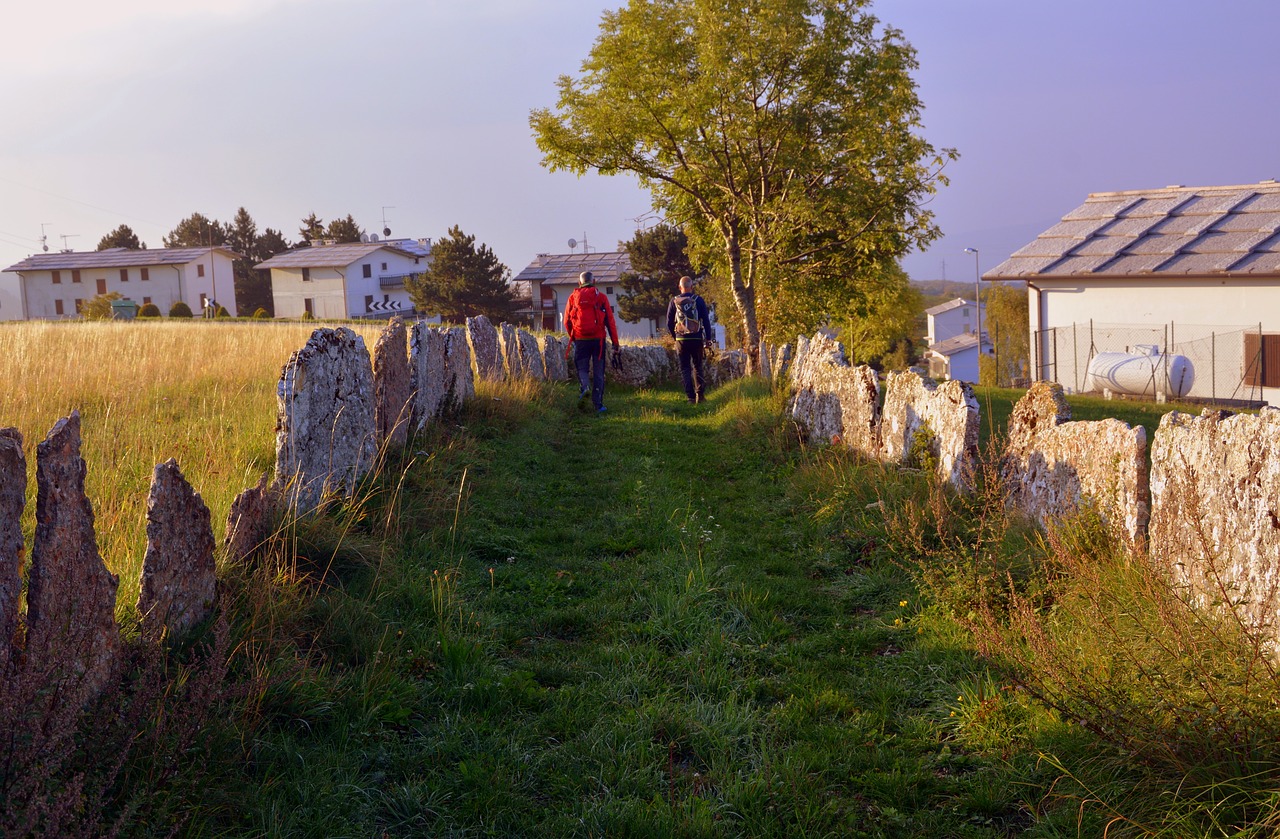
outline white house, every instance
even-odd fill
[[[941,343],[957,336],[974,332],[978,327],[978,319],[981,315],[980,306],[964,298],[957,298],[925,310],[927,322],[927,342],[930,346]]]
[[[955,335],[935,344],[930,345],[924,354],[930,377],[937,380],[954,380],[975,383],[979,382],[980,360],[977,335],[971,332]],[[982,351],[991,354],[992,346],[983,335]]]
[[[236,316],[233,262],[240,255],[221,247],[192,247],[138,250],[115,248],[101,251],[34,254],[4,270],[18,274],[22,319],[57,319],[77,317],[82,305],[96,296],[116,292],[140,305],[153,302],[164,315],[179,301],[185,302],[197,316],[214,300],[232,316]]]
[[[982,277],[988,281],[1024,281],[1028,288],[1032,372],[1037,379],[1057,381],[1070,391],[1138,393],[1154,396],[1202,398],[1215,401],[1280,402],[1280,185],[1271,179],[1257,184],[1195,188],[1172,186],[1159,189],[1095,193],[1055,225]]]
[[[0,321],[17,320],[23,319],[21,284],[21,277],[16,273],[0,272]]]
[[[269,270],[276,318],[299,318],[306,312],[320,319],[387,318],[395,314],[410,315],[415,313],[413,303],[405,287],[405,279],[424,271],[429,261],[430,240],[393,240],[338,244],[317,244],[280,253],[254,267]]]

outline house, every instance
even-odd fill
[[[236,316],[233,263],[240,255],[221,246],[134,250],[118,248],[89,252],[68,251],[33,255],[4,270],[18,273],[22,319],[61,319],[77,317],[82,305],[94,297],[114,292],[141,305],[153,302],[164,315],[178,302],[185,302],[197,315],[215,302]]]
[[[23,319],[21,286],[21,278],[17,273],[0,272],[0,321],[17,320]]]
[[[931,346],[948,340],[956,336],[974,332],[977,328],[978,320],[981,316],[980,306],[976,306],[974,302],[963,298],[958,298],[925,310],[927,322],[927,344]]]
[[[321,319],[376,318],[415,314],[414,305],[405,287],[405,280],[423,271],[429,259],[430,239],[379,241],[336,244],[322,242],[278,254],[254,267],[269,270],[276,318],[297,318],[306,313]]]
[[[924,355],[930,377],[937,380],[955,380],[974,383],[979,382],[980,364],[979,346],[978,336],[971,332],[957,334],[929,346]],[[990,354],[993,348],[984,332],[982,343],[982,352]]]
[[[563,331],[563,314],[568,297],[577,286],[580,274],[585,271],[593,272],[596,287],[606,294],[614,310],[620,339],[644,339],[657,337],[665,331],[665,323],[659,325],[653,318],[637,324],[623,320],[618,310],[618,300],[621,294],[620,275],[631,271],[630,259],[625,252],[578,254],[540,254],[512,280],[513,284],[529,289],[521,294],[528,303],[517,313],[517,317],[528,322],[536,329]]]
[[[1146,396],[1198,398],[1220,402],[1280,402],[1280,184],[1270,179],[1256,184],[1202,187],[1171,186],[1159,189],[1093,193],[1059,222],[981,278],[986,281],[1023,281],[1028,289],[1032,371],[1035,378],[1061,383],[1067,391],[1132,393]]]

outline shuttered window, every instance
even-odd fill
[[[1244,362],[1245,370],[1244,383],[1249,386],[1258,387],[1280,387],[1280,334],[1248,333],[1244,333]]]

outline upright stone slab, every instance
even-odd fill
[[[446,335],[424,323],[419,322],[414,325],[411,342],[412,387],[414,392],[413,423],[417,430],[440,417],[448,397],[452,378],[448,361]]]
[[[444,403],[445,410],[455,411],[461,408],[464,402],[473,398],[475,394],[475,383],[471,350],[469,346],[466,329],[462,327],[452,327],[444,331],[446,366],[451,375],[448,396]]]
[[[784,382],[791,371],[793,352],[793,346],[789,343],[777,348],[771,363],[774,374],[774,378],[775,382]]]
[[[771,354],[772,348],[762,337],[759,346],[760,370],[760,374],[762,378],[769,382],[773,382],[773,370]]]
[[[503,377],[503,365],[497,329],[484,315],[466,318],[467,336],[475,366],[476,375],[482,380],[497,381]]]
[[[71,415],[58,421],[37,448],[37,495],[36,526],[29,574],[27,604],[27,667],[64,685],[70,701],[82,703],[104,688],[121,654],[122,644],[115,618],[115,603],[118,578],[107,569],[97,549],[92,506],[84,492],[86,465],[81,456],[80,415],[73,411]]]
[[[1280,616],[1280,410],[1264,407],[1258,415],[1239,415],[1205,410],[1198,417],[1176,412],[1164,415],[1154,436],[1151,453],[1151,513],[1149,539],[1150,557],[1199,594],[1206,605],[1229,598],[1245,619],[1275,637]]]
[[[216,602],[215,542],[208,508],[184,477],[176,461],[172,458],[155,467],[148,497],[146,530],[147,540],[137,604],[143,635],[148,638],[179,637],[212,615]]]
[[[843,346],[833,339],[819,334],[811,341],[806,341],[806,352],[801,362],[794,369],[790,380],[788,410],[810,439],[833,444],[843,444],[868,457],[879,457],[879,446],[877,433],[879,385],[875,371],[865,366],[854,367],[849,364]]]
[[[304,348],[294,353],[284,368],[278,386],[275,491],[300,512],[314,511],[328,496],[349,497],[375,462],[375,419],[372,371],[369,354],[361,337],[345,327],[316,329]]]
[[[22,436],[16,428],[0,428],[0,675],[11,656],[11,647],[17,627],[24,543],[21,525],[21,517],[25,506],[26,484],[26,463],[22,445]]]
[[[1091,422],[1070,422],[1071,412],[1059,384],[1036,382],[1014,408],[1008,426],[1006,447],[1001,463],[1001,475],[1009,493],[1008,502],[1043,525],[1071,514],[1085,505],[1091,505],[1131,543],[1139,543],[1145,535],[1148,518],[1148,495],[1145,429],[1113,419]]]
[[[229,562],[234,563],[244,562],[272,535],[276,513],[276,500],[267,483],[267,475],[264,474],[256,486],[245,489],[233,501],[228,512],[224,540],[226,555]]]
[[[413,384],[409,356],[409,344],[406,326],[400,317],[391,319],[376,343],[373,356],[373,370],[375,401],[375,424],[378,444],[382,447],[398,450],[406,446],[413,408]]]
[[[650,386],[670,381],[679,377],[674,353],[662,346],[649,344],[640,345],[624,344],[620,347],[621,369],[619,370],[611,366],[607,372],[607,378],[615,383],[638,387]]]
[[[747,374],[748,366],[748,360],[747,353],[741,350],[725,350],[714,354],[710,364],[706,365],[708,383],[717,386],[722,385],[743,377]]]
[[[518,330],[513,324],[503,322],[498,328],[498,343],[505,379],[514,380],[522,377],[523,373],[521,363]]]
[[[882,459],[900,464],[910,458],[914,441],[921,428],[927,425],[933,435],[938,477],[962,491],[971,488],[977,467],[979,419],[979,406],[969,384],[952,380],[939,385],[912,372],[889,373],[880,427]]]
[[[545,380],[547,376],[541,346],[537,337],[526,330],[520,329],[517,332],[519,363],[521,375],[538,380]]]
[[[547,377],[550,381],[564,381],[569,379],[569,363],[566,359],[566,348],[567,344],[556,335],[546,334],[542,336],[542,348],[543,362]]]

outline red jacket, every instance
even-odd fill
[[[614,314],[606,295],[593,286],[582,286],[573,291],[567,301],[564,317],[565,330],[572,339],[594,340],[606,338],[606,330],[614,345],[618,345],[619,341]]]

